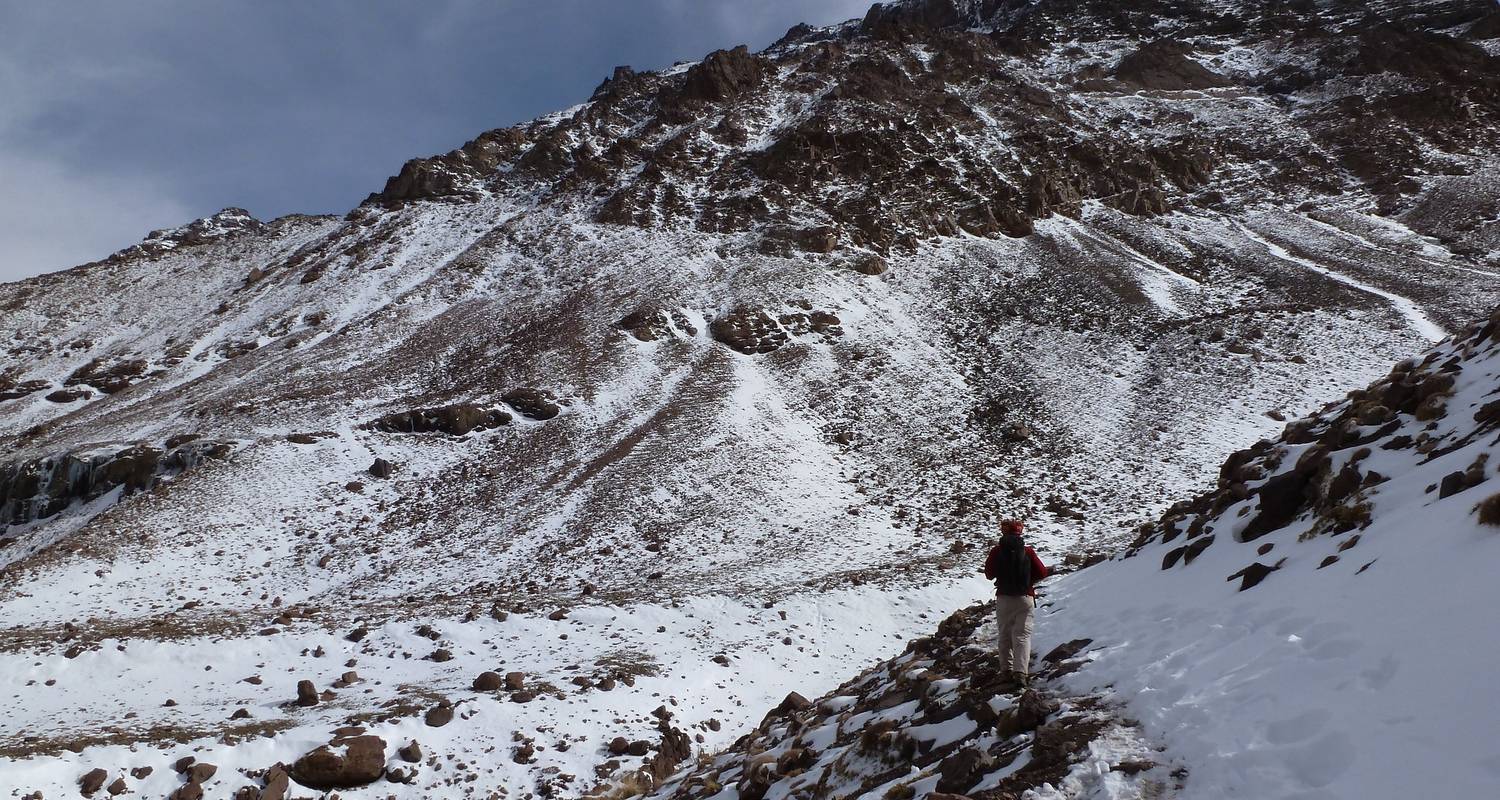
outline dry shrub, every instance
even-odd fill
[[[651,775],[643,770],[633,770],[625,773],[611,786],[603,793],[589,795],[598,800],[618,800],[645,795],[655,788]]]
[[[1496,493],[1478,504],[1477,509],[1479,523],[1487,525],[1500,526],[1500,493]]]

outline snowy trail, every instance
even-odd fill
[[[1386,254],[1392,252],[1378,242],[1308,215],[1306,219],[1315,225],[1368,250]],[[1500,278],[1500,273],[1480,269],[1453,263],[1449,260],[1423,254],[1412,254],[1411,257],[1421,262],[1435,267],[1491,277]],[[1389,227],[1398,227],[1409,232],[1413,237],[1421,238],[1417,234],[1403,227],[1388,224]],[[1424,250],[1432,250],[1438,248],[1423,241]]]
[[[1294,255],[1282,247],[1253,232],[1241,223],[1235,222],[1235,227],[1249,239],[1264,246],[1273,256],[1281,260],[1296,264],[1341,283],[1389,301],[1417,332],[1429,341],[1436,342],[1446,337],[1448,332],[1426,315],[1412,299],[1376,287],[1344,274],[1331,270],[1308,259]]]

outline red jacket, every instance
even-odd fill
[[[1029,545],[1024,548],[1027,555],[1031,561],[1031,578],[1032,586],[1028,592],[1029,596],[1035,597],[1035,584],[1049,576],[1050,572]],[[995,560],[999,552],[999,547],[997,543],[989,552],[984,565],[984,573],[987,579],[993,580],[995,576]]]

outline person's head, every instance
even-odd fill
[[[1018,519],[1013,518],[1004,520],[1000,523],[1001,532],[1005,535],[1021,535],[1023,531],[1023,523]]]

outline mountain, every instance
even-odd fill
[[[232,208],[68,271],[1,286],[0,463],[0,655],[11,684],[0,751],[16,789],[71,790],[84,768],[155,768],[131,790],[176,791],[170,762],[191,751],[221,768],[209,790],[229,792],[278,761],[289,764],[348,724],[428,748],[406,797],[448,786],[576,794],[593,785],[614,735],[658,745],[654,706],[716,750],[793,689],[815,696],[984,592],[971,563],[1001,516],[1023,516],[1045,557],[1083,563],[1130,543],[1138,525],[1206,487],[1222,460],[1500,304],[1500,186],[1496,127],[1500,19],[1489,2],[927,2],[877,5],[864,18],[828,28],[797,27],[762,53],[739,47],[654,73],[618,68],[585,103],[408,164],[348,215],[259,220]],[[500,689],[501,705],[470,694],[479,672],[518,673],[522,689]],[[312,680],[318,705],[294,706],[302,680]]]
[[[878,663],[813,703],[792,695],[732,748],[670,779],[655,796],[669,798],[856,797],[1035,797],[1403,797],[1434,791],[1446,797],[1487,797],[1495,783],[1491,660],[1500,644],[1489,621],[1500,594],[1491,576],[1500,547],[1500,315],[1500,310],[1419,357],[1402,361],[1383,379],[1227,459],[1215,490],[1175,505],[1119,557],[1051,582],[1037,626],[1041,639],[1037,689],[1021,692],[1005,685],[994,652],[994,616],[987,603],[958,611],[896,658]]]

